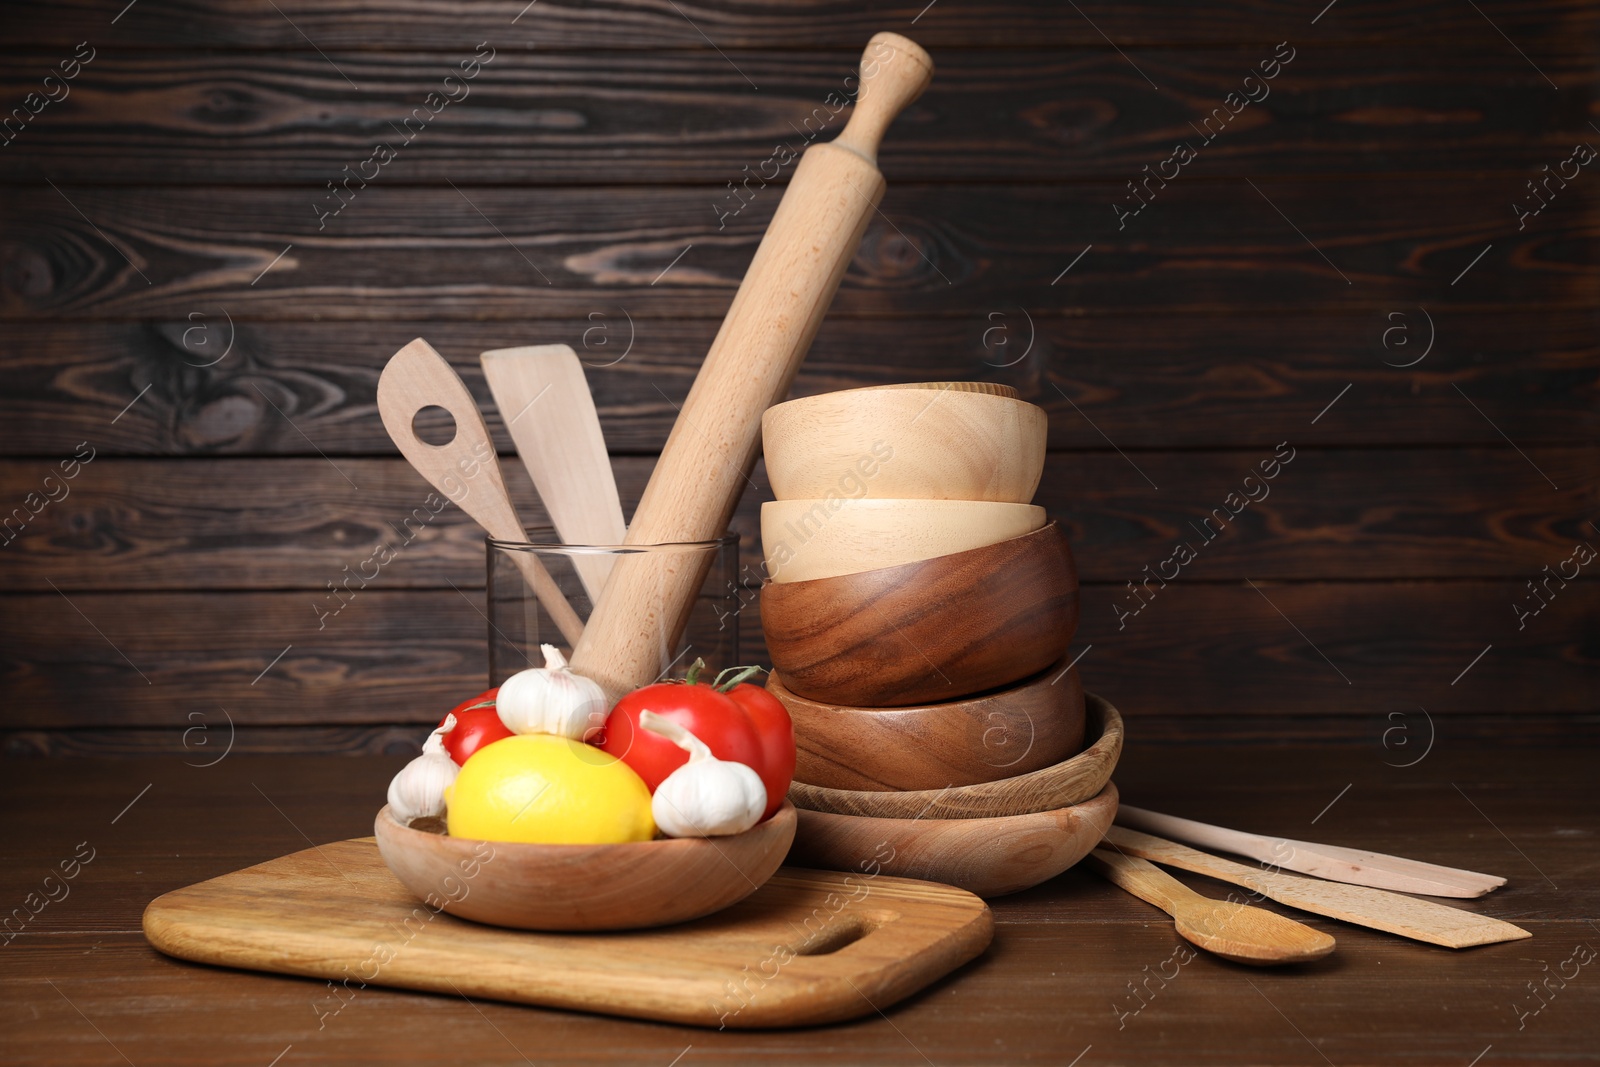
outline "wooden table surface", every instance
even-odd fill
[[[1256,971],[1200,954],[1166,984],[1151,978],[1143,1002],[1130,991],[1167,962],[1180,943],[1162,914],[1080,870],[993,904],[998,924],[993,946],[978,960],[907,1001],[850,1024],[796,1031],[720,1032],[369,988],[318,1029],[321,982],[204,967],[162,957],[145,944],[138,925],[144,904],[162,892],[318,843],[366,834],[399,757],[230,756],[208,768],[171,760],[10,759],[3,770],[7,820],[0,902],[31,919],[3,948],[0,990],[9,1009],[0,1032],[0,1063],[53,1065],[205,1063],[287,1067],[316,1062],[451,1064],[672,1063],[955,1063],[1352,1065],[1390,1063],[1491,1067],[1512,1063],[1600,1060],[1600,962],[1557,978],[1600,949],[1599,806],[1593,751],[1528,749],[1446,751],[1443,744],[1414,766],[1382,748],[1131,747],[1116,777],[1128,802],[1259,831],[1365,847],[1501,874],[1509,885],[1468,907],[1524,925],[1533,939],[1455,952],[1302,915],[1340,940],[1334,957],[1296,969]],[[45,878],[78,855],[80,864],[67,886]],[[1223,896],[1226,887],[1184,874],[1200,890]]]

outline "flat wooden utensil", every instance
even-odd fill
[[[1532,937],[1531,933],[1504,921],[1382,890],[1266,871],[1225,860],[1161,838],[1113,825],[1104,841],[1127,854],[1237,884],[1292,907],[1445,947],[1460,948]]]
[[[1264,909],[1202,896],[1146,860],[1096,848],[1087,857],[1089,866],[1116,885],[1174,917],[1176,933],[1197,946],[1234,962],[1260,966],[1297,963],[1323,958],[1335,949],[1335,938],[1323,932]]]
[[[861,60],[859,96],[848,123],[835,142],[812,145],[801,158],[668,438],[628,530],[628,545],[708,541],[722,536],[747,481],[758,447],[762,413],[785,395],[887,185],[875,159],[882,135],[897,114],[921,93],[932,77],[932,61],[916,43],[890,32],[873,36]],[[650,552],[621,557],[572,657],[572,669],[599,682],[613,699],[656,678],[675,647],[711,561],[666,568]]]
[[[163,953],[198,962],[330,979],[307,989],[320,1018],[336,1012],[370,984],[713,1027],[764,1028],[828,1023],[870,1014],[903,999],[981,953],[993,937],[993,915],[979,898],[953,887],[886,877],[784,868],[744,901],[699,920],[657,929],[609,933],[533,933],[459,920],[417,900],[385,867],[371,837],[326,844],[165,894],[146,907],[143,924],[147,940]],[[474,876],[463,870],[459,891],[471,895]]]
[[[386,364],[377,385],[377,404],[385,429],[406,459],[429,482],[498,540],[521,542],[526,535],[505,489],[494,447],[475,401],[452,367],[425,340],[417,338],[400,349]],[[569,644],[577,644],[585,627],[539,559],[529,553],[515,552],[510,555]],[[433,405],[443,408],[454,418],[455,436],[445,445],[433,445],[418,437],[413,424],[417,412]]]
[[[1458,898],[1477,898],[1506,883],[1505,878],[1368,851],[1254,834],[1124,805],[1119,810],[1117,824],[1202,847],[1222,850],[1333,881],[1403,892]]]
[[[567,544],[616,546],[624,542],[626,527],[616,485],[595,405],[581,364],[573,349],[564,343],[499,349],[483,352],[479,358],[489,387],[518,451],[559,537]],[[615,557],[603,554],[573,554],[573,565],[593,605],[598,602]]]

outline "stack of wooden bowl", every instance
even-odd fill
[[[767,574],[760,612],[774,671],[768,686],[793,716],[799,759],[791,794],[801,817],[791,863],[939,880],[989,896],[1025,889],[1062,872],[1097,844],[1116,812],[1116,790],[1109,780],[1122,746],[1122,724],[1114,707],[1082,689],[1069,648],[1078,620],[1078,582],[1070,549],[1058,525],[1031,501],[1043,471],[1047,429],[1045,412],[1002,386],[944,383],[835,392],[776,405],[763,418],[764,451],[775,501],[763,504],[761,523]]]

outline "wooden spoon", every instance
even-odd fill
[[[570,345],[553,344],[484,351],[479,357],[487,382],[524,464],[561,540],[569,545],[622,545],[626,527],[613,472],[595,406],[579,359]],[[613,564],[613,556],[603,554],[573,554],[573,564],[592,604],[597,603]]]
[[[1332,936],[1280,915],[1257,907],[1212,899],[1195,892],[1148,861],[1097,848],[1087,857],[1092,868],[1115,884],[1174,917],[1176,933],[1197,946],[1232,962],[1260,966],[1306,962],[1328,956],[1337,944]]]
[[[417,338],[402,348],[387,362],[377,385],[377,404],[385,428],[405,458],[431,484],[464,511],[497,540],[521,542],[526,536],[501,478],[494,446],[473,398],[454,370],[426,341]],[[539,601],[569,643],[576,645],[585,627],[537,556],[514,551],[511,556],[524,575]],[[417,436],[413,423],[417,412],[433,405],[447,410],[455,422],[455,436],[445,445],[432,445]]]

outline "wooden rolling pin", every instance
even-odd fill
[[[835,141],[810,147],[800,161],[676,421],[630,525],[626,543],[639,545],[712,540],[723,535],[755,460],[764,410],[784,397],[887,185],[875,162],[883,132],[902,109],[918,97],[932,77],[932,62],[919,45],[894,33],[879,33],[871,39],[861,59],[859,97],[848,124]],[[573,669],[599,682],[612,699],[656,679],[669,662],[712,558],[665,560],[649,552],[620,557],[571,659]]]

